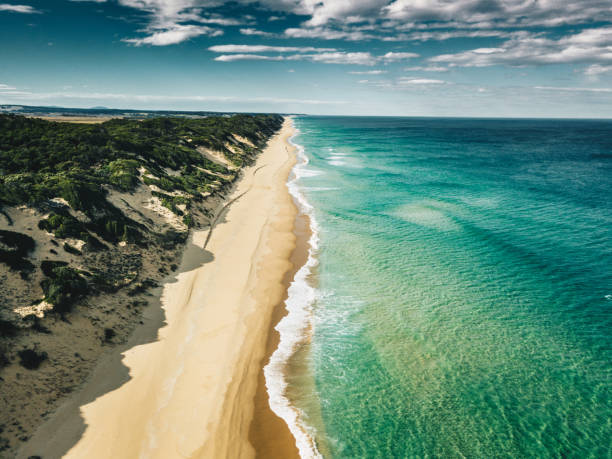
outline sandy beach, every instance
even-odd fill
[[[151,310],[127,345],[102,360],[83,389],[64,404],[36,433],[20,452],[19,457],[39,455],[45,458],[63,457],[78,458],[191,458],[256,457],[254,443],[262,443],[261,437],[272,438],[277,435],[285,458],[295,456],[297,451],[283,422],[268,422],[269,427],[257,428],[256,419],[273,416],[265,404],[259,403],[255,417],[255,401],[265,356],[269,355],[271,322],[280,318],[279,306],[286,295],[287,275],[293,268],[296,239],[294,232],[297,210],[286,187],[287,177],[295,161],[292,147],[287,141],[294,131],[290,121],[286,120],[281,132],[272,139],[253,167],[247,169],[212,231],[195,231],[191,234],[179,270],[162,288],[160,313]]]

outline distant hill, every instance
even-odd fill
[[[0,104],[0,113],[5,112],[24,115],[39,116],[59,115],[70,116],[105,116],[129,118],[153,118],[165,116],[192,118],[199,118],[209,116],[224,116],[241,114],[248,115],[256,115],[260,113],[215,112],[217,111],[184,111],[162,110],[145,110],[123,109],[116,109],[100,106],[89,108],[77,108],[49,106],[29,106]]]

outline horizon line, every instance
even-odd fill
[[[105,111],[114,112],[131,112],[162,113],[166,112],[180,114],[196,114],[200,113],[221,114],[274,114],[284,116],[301,116],[324,117],[382,118],[447,119],[470,119],[493,120],[570,120],[612,121],[612,116],[603,118],[560,116],[484,116],[434,115],[392,115],[336,114],[334,115],[324,114],[262,111],[235,111],[213,110],[193,110],[130,108],[113,108],[100,106],[90,107],[74,107],[54,105],[50,106],[42,105],[10,104],[4,103],[0,103],[0,114],[5,113],[20,114],[13,111],[2,109],[2,107],[7,107],[39,109],[54,109],[99,112]]]

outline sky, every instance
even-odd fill
[[[344,115],[518,117],[612,118],[612,0],[121,0],[0,0],[0,104],[148,109],[268,112]]]

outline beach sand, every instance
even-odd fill
[[[195,230],[190,237],[178,273],[164,285],[160,313],[151,312],[119,355],[111,355],[102,360],[82,390],[56,411],[20,452],[19,456],[40,455],[46,459],[55,457],[84,458],[243,458],[256,457],[254,445],[271,449],[272,441],[278,445],[278,457],[297,457],[297,451],[286,425],[261,402],[262,368],[275,338],[270,336],[273,324],[283,315],[280,306],[285,297],[289,274],[294,269],[296,237],[293,231],[298,212],[286,187],[288,174],[295,162],[293,148],[287,141],[294,131],[290,121],[286,120],[281,132],[273,138],[254,166],[248,168],[212,232]],[[269,449],[259,457],[271,457]]]

